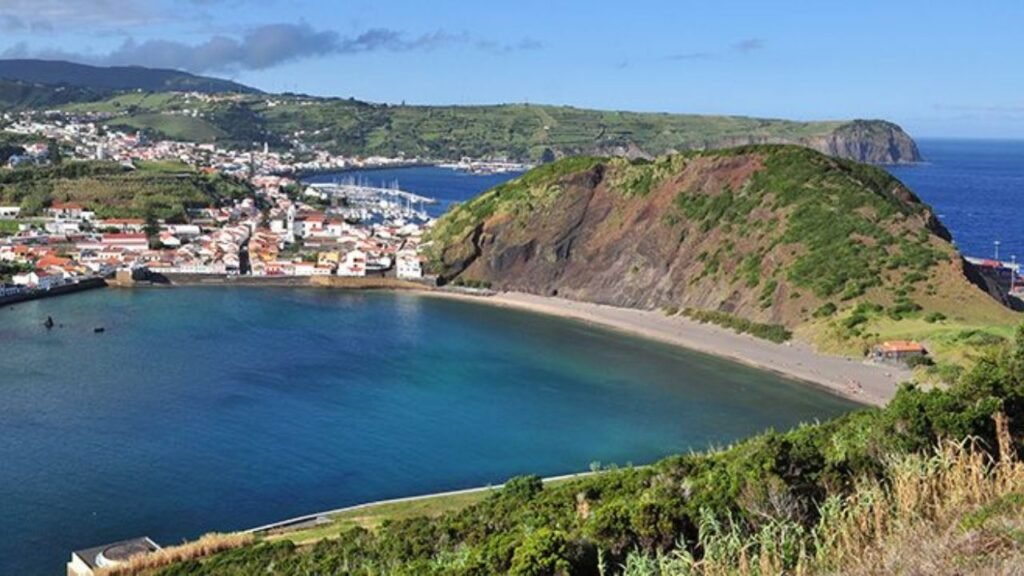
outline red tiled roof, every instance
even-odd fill
[[[924,346],[918,342],[910,341],[887,341],[882,343],[879,347],[882,351],[889,352],[924,352],[925,350]]]

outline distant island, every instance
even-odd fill
[[[273,148],[322,149],[336,154],[420,157],[441,160],[457,160],[464,157],[546,162],[567,156],[585,154],[652,158],[669,152],[721,148],[751,144],[800,144],[837,157],[878,164],[914,163],[923,160],[913,139],[896,124],[880,120],[851,120],[808,122],[744,117],[587,110],[566,106],[515,104],[484,106],[425,106],[377,104],[350,99],[324,98],[293,94],[267,94],[233,82],[172,71],[137,67],[101,68],[63,62],[0,59],[0,110],[20,111],[56,108],[86,114],[95,114],[111,125],[140,130],[155,138],[220,143],[245,149],[269,143]]]

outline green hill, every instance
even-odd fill
[[[149,216],[183,222],[188,208],[206,207],[228,198],[240,198],[252,192],[246,185],[222,176],[201,175],[184,165],[151,165],[141,164],[138,170],[127,170],[117,164],[96,162],[74,162],[46,168],[22,168],[0,171],[0,204],[21,206],[24,216],[37,215],[55,201],[76,202],[95,212],[100,218],[123,217],[141,218]]]
[[[405,155],[441,159],[490,156],[535,161],[548,161],[559,157],[584,154],[652,156],[675,150],[707,149],[759,143],[787,143],[804,145],[828,154],[873,163],[913,162],[922,159],[913,140],[895,124],[882,121],[801,122],[743,117],[637,113],[536,105],[457,106],[400,106],[289,95],[259,96],[239,95],[203,101],[180,94],[122,94],[104,100],[66,106],[70,111],[120,114],[130,123],[139,116],[167,115],[184,110],[197,111],[208,126],[182,137],[196,141],[216,130],[218,140],[247,148],[267,141],[276,147],[291,146],[299,142],[346,155]]]
[[[978,330],[997,342],[1008,336],[1016,315],[968,280],[963,261],[929,207],[886,171],[792,146],[753,146],[720,151],[665,156],[653,162],[589,157],[574,158],[543,166],[453,209],[434,226],[429,250],[434,268],[446,281],[549,295],[611,305],[678,312],[781,340],[791,333],[828,349],[861,357],[869,345],[897,333],[925,340],[940,361],[961,362],[960,339]]]
[[[173,91],[191,91],[209,93],[237,92],[244,93],[254,93],[258,90],[233,82],[215,78],[199,76],[176,70],[156,69],[137,66],[106,67],[85,65],[71,62],[31,59],[0,59],[0,79],[33,84],[74,87],[100,93],[110,93],[118,91],[143,91],[150,92]]]
[[[70,103],[97,100],[103,97],[104,94],[85,88],[66,86],[59,87],[49,86],[33,83],[0,79],[0,110],[46,109],[55,108]]]

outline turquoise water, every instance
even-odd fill
[[[520,473],[557,474],[588,469],[591,462],[646,464],[667,455],[727,442],[772,427],[783,428],[852,410],[851,404],[813,388],[715,358],[605,331],[580,323],[475,304],[407,294],[353,293],[292,289],[201,287],[128,291],[110,289],[33,302],[0,313],[0,574],[55,574],[71,550],[144,534],[168,544],[209,531],[238,529],[353,503],[495,483]],[[48,332],[41,325],[49,315],[62,326]]]

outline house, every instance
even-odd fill
[[[298,217],[295,222],[295,231],[298,236],[304,238],[308,237],[318,232],[322,232],[324,229],[326,218],[323,214],[317,213],[312,213]]]
[[[46,272],[37,270],[24,274],[14,275],[12,278],[13,283],[17,285],[40,290],[49,290],[54,287],[64,284],[64,277],[60,275],[53,275]]]
[[[85,210],[83,206],[77,203],[54,202],[46,211],[46,215],[56,218],[81,219]]]
[[[107,229],[116,230],[122,233],[140,233],[144,231],[146,225],[144,220],[140,219],[107,219],[97,224],[102,229]]]
[[[106,247],[118,247],[133,251],[146,251],[149,247],[149,241],[147,235],[143,233],[122,233],[118,234],[104,234],[101,238],[101,243]]]
[[[164,226],[165,230],[179,237],[192,238],[199,237],[202,233],[202,232],[199,226],[191,224],[169,224]]]
[[[46,222],[44,228],[49,234],[59,236],[68,236],[81,233],[81,226],[79,221],[75,220],[58,220]]]
[[[323,251],[317,253],[317,265],[321,267],[331,268],[332,269],[336,268],[341,261],[341,253],[335,250],[333,251]]]
[[[293,275],[305,277],[314,275],[316,267],[316,263],[302,262],[295,262],[293,265]]]
[[[0,206],[0,219],[15,219],[19,216],[21,208],[17,206]]]
[[[336,276],[351,277],[366,277],[366,265],[367,257],[366,253],[360,250],[352,250],[346,254],[344,258],[337,268]]]
[[[180,240],[176,236],[169,232],[161,232],[159,238],[162,245],[167,248],[179,248],[182,244]]]
[[[927,352],[923,345],[914,341],[886,341],[872,347],[871,352],[871,358],[877,362],[894,363],[907,363],[916,358],[922,358],[926,356]]]
[[[414,250],[405,250],[399,252],[397,255],[396,274],[398,278],[405,279],[420,279],[424,276],[419,256]]]
[[[74,552],[66,567],[68,576],[92,576],[100,572],[115,568],[133,558],[154,553],[162,549],[148,537],[143,537]]]

